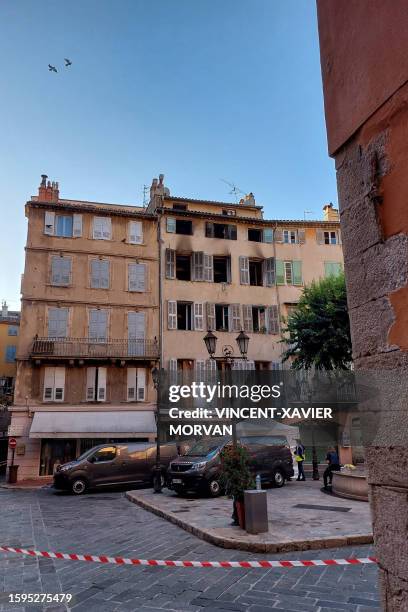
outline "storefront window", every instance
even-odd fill
[[[76,440],[72,439],[42,439],[41,444],[40,476],[44,476],[53,475],[58,465],[66,463],[75,459],[76,457]]]

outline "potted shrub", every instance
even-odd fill
[[[254,480],[249,468],[251,461],[250,455],[245,447],[238,445],[234,448],[232,444],[228,444],[223,450],[220,455],[221,463],[221,481],[226,493],[234,502],[234,513],[233,511],[234,524],[238,523],[241,528],[245,528],[244,490],[253,489],[255,484]]]

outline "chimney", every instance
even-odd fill
[[[2,301],[2,318],[7,318],[8,314],[8,308],[7,303],[6,301]]]
[[[245,196],[244,200],[244,204],[248,206],[255,206],[255,198],[253,193],[251,192]]]
[[[58,182],[52,181],[54,182],[48,181],[47,182],[48,176],[44,174],[41,177],[41,182],[38,191],[38,200],[42,202],[50,202],[57,203],[59,199],[59,186]]]
[[[324,216],[324,221],[332,221],[339,222],[339,210],[334,208],[332,203],[330,203],[323,206]]]
[[[164,184],[164,174],[159,174],[159,179],[155,178],[152,179],[152,184],[150,188],[150,204],[157,198],[164,196],[170,196],[170,191]]]

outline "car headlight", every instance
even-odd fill
[[[200,462],[193,464],[192,468],[190,469],[195,471],[203,469],[206,466],[207,462]]]

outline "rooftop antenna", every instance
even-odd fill
[[[228,185],[231,189],[229,192],[229,194],[233,195],[235,199],[236,203],[238,203],[239,194],[244,196],[247,194],[243,191],[233,183],[222,178],[220,180]]]
[[[314,211],[306,210],[304,210],[304,218],[305,222],[307,219],[307,215],[310,214],[315,214]]]
[[[143,207],[145,208],[147,205],[147,194],[149,190],[149,187],[147,185],[143,185]]]

